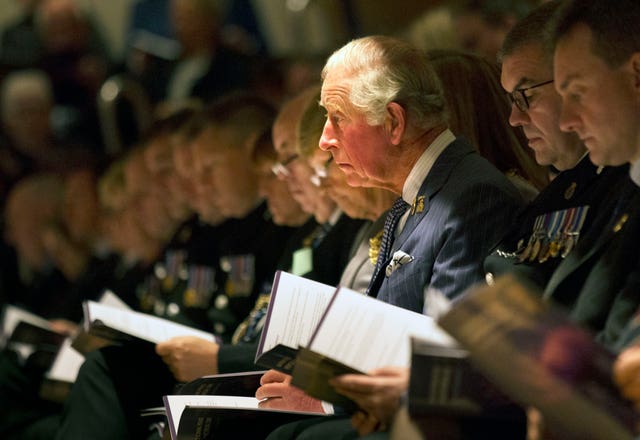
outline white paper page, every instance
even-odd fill
[[[163,397],[170,427],[171,437],[175,440],[181,417],[186,406],[211,407],[240,408],[245,409],[257,409],[260,401],[253,397],[227,396],[195,395],[171,395]]]
[[[0,335],[0,343],[4,346],[18,324],[22,321],[32,324],[35,326],[51,330],[51,326],[49,321],[32,313],[18,307],[11,305],[6,305],[4,309],[2,327],[2,335]]]
[[[410,337],[415,336],[438,345],[456,346],[456,342],[429,317],[388,304],[349,289],[341,287],[337,292],[310,344],[310,349],[361,371],[367,372],[372,369],[387,366],[410,366]]]
[[[72,340],[71,338],[66,338],[57,354],[55,359],[50,369],[46,375],[49,379],[72,383],[74,383],[77,377],[80,368],[84,361],[84,356],[81,354],[71,346]]]
[[[211,341],[215,341],[215,335],[160,318],[153,316],[129,310],[123,310],[101,304],[91,301],[87,301],[85,309],[85,319],[89,322],[100,321],[106,326],[156,344],[177,336],[196,336]]]
[[[275,279],[270,301],[267,322],[264,329],[258,350],[258,355],[271,349],[277,345],[281,344],[297,349],[299,345],[307,346],[310,338],[335,291],[335,287],[310,280],[284,272],[278,271]]]
[[[107,288],[102,294],[98,302],[101,304],[107,305],[113,307],[124,310],[131,310],[131,308],[121,299],[112,291]]]

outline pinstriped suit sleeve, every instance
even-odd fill
[[[425,202],[425,212],[416,216],[415,220],[409,219],[398,243],[394,243],[393,252],[399,250],[414,257],[412,261],[400,267],[383,280],[377,299],[417,312],[424,312],[424,293],[426,289],[435,289],[452,299],[474,283],[484,280],[482,261],[507,230],[511,228],[510,224],[523,203],[517,190],[502,174],[477,154],[471,154],[460,160],[447,162],[442,168],[450,170],[444,182]]]
[[[455,200],[444,199],[443,202],[451,202],[453,206],[450,211],[441,210],[448,217],[438,220],[444,225],[442,235],[436,243],[438,248],[434,249],[435,258],[429,288],[438,290],[449,298],[453,298],[474,283],[484,280],[484,272],[482,268],[482,261],[508,229],[515,213],[520,206],[518,199],[504,186],[493,182],[471,184],[458,194]]]

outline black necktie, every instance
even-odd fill
[[[378,285],[381,283],[375,283],[381,270],[383,270],[385,264],[389,261],[392,245],[394,238],[394,233],[399,220],[409,206],[402,198],[398,198],[394,203],[385,220],[379,253],[376,262],[374,273],[367,290],[367,294],[372,295],[376,294],[377,289],[374,289],[374,283]]]

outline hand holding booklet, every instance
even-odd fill
[[[255,362],[259,366],[276,369],[291,375],[299,347],[307,344],[313,333],[335,291],[335,287],[310,280],[278,270],[275,275],[264,329],[257,350]]]
[[[55,330],[49,321],[45,319],[19,307],[7,304],[3,307],[2,316],[2,327],[0,333],[0,348],[6,348],[15,352],[22,362],[28,362],[43,369],[48,367],[52,361],[55,354],[65,338],[65,335]]]
[[[411,355],[411,337],[418,337],[428,341],[437,346],[456,346],[455,341],[435,324],[432,318],[391,305],[346,288],[340,287],[335,292],[320,322],[306,347],[300,350],[293,373],[292,384],[304,390],[311,396],[339,405],[345,409],[353,409],[353,403],[333,390],[327,383],[329,379],[338,375],[350,373],[365,373],[373,369],[390,366],[409,367]]]
[[[304,390],[311,396],[349,408],[353,406],[351,402],[336,393],[327,382],[329,378],[346,373],[364,373],[375,368],[387,366],[408,366],[410,357],[410,336],[419,336],[439,345],[455,345],[454,341],[436,325],[432,318],[385,303],[343,287],[337,288],[279,271],[274,280],[266,323],[256,356],[256,364],[264,367],[277,369],[293,376],[292,384]]]
[[[275,276],[266,321],[256,355],[256,364],[293,374],[293,383],[315,397],[349,407],[352,403],[336,393],[328,383],[329,377],[350,372],[364,372],[382,366],[408,366],[410,357],[410,336],[417,336],[439,345],[455,345],[454,341],[436,325],[432,318],[387,304],[348,289],[330,286],[280,271]],[[172,429],[172,438],[211,438],[228,429],[237,434],[240,429],[250,438],[259,438],[273,426],[278,426],[286,421],[318,416],[317,413],[261,409],[257,400],[244,394],[232,398],[202,384],[187,384],[179,393],[194,393],[194,389],[209,389],[216,396],[183,396],[178,398],[166,396],[165,405]],[[237,380],[219,375],[201,379],[207,381],[219,376],[222,380]],[[242,424],[235,423],[229,428],[229,420],[242,420]]]
[[[629,402],[622,398],[612,381],[612,367],[615,355],[596,343],[590,333],[571,322],[565,314],[551,304],[543,301],[540,292],[512,275],[496,279],[495,285],[473,288],[452,306],[450,311],[439,319],[440,325],[452,334],[468,351],[474,365],[506,394],[523,405],[536,407],[543,415],[546,424],[565,438],[596,439],[633,439],[640,418]]]
[[[177,336],[195,336],[210,341],[219,342],[218,338],[211,333],[196,329],[161,318],[131,310],[125,310],[91,301],[84,302],[84,320],[85,330],[89,333],[112,341],[116,343],[122,343],[133,340],[147,341],[156,344]]]
[[[240,438],[261,438],[277,426],[292,421],[320,415],[313,413],[294,411],[284,411],[260,408],[260,401],[253,396],[259,385],[263,372],[246,372],[233,374],[223,374],[203,377],[182,385],[177,395],[164,396],[164,407],[167,416],[169,431],[173,440],[198,438],[203,440],[211,438],[226,438],[231,435]]]

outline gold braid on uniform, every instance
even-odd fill
[[[383,230],[379,231],[379,232],[369,239],[369,260],[375,267],[377,260],[379,254],[382,241]]]
[[[254,319],[257,313],[268,306],[270,298],[270,293],[260,294],[254,306],[254,307],[248,316],[239,324],[234,333],[231,340],[232,344],[237,344],[245,335],[248,329],[251,324],[255,325]]]

